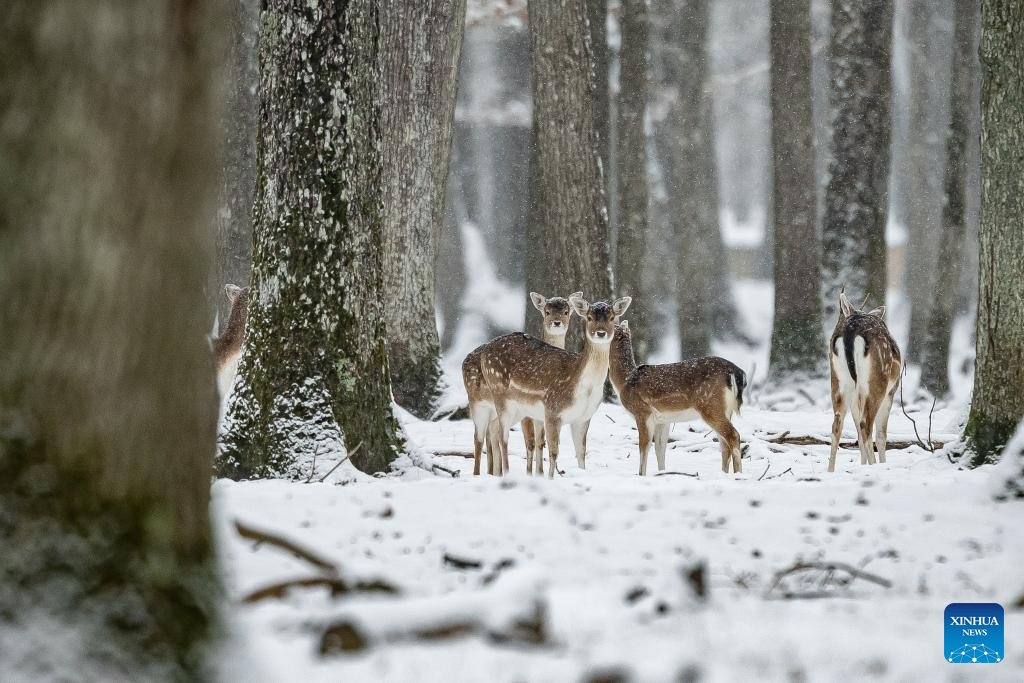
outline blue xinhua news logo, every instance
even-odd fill
[[[947,606],[944,613],[944,631],[945,659],[952,663],[999,663],[1004,657],[1004,611],[1001,605],[994,603],[952,603]]]

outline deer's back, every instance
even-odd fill
[[[673,412],[700,408],[722,400],[723,391],[731,387],[730,377],[742,377],[742,370],[732,362],[719,357],[704,357],[675,363],[658,365],[641,365],[626,379],[623,403],[645,404],[661,412]]]

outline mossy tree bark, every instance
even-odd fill
[[[823,292],[826,318],[832,320],[836,314],[839,291],[845,285],[850,300],[858,303],[867,292],[874,304],[884,303],[887,285],[885,229],[888,211],[888,188],[890,172],[891,108],[891,55],[893,8],[891,0],[832,0],[830,69],[832,124],[830,178],[826,188],[823,229]]]
[[[384,293],[392,389],[396,402],[420,418],[431,417],[440,391],[440,346],[435,317],[435,266],[444,210],[458,72],[466,10],[466,0],[401,0],[381,13],[379,109],[381,116],[384,211]]]
[[[816,234],[815,155],[813,139],[811,25],[810,0],[773,0],[770,10],[771,82],[773,168],[774,290],[774,319],[770,351],[769,372],[773,380],[781,382],[820,377],[824,374],[824,359],[820,294],[820,242]]]
[[[381,204],[380,119],[376,98],[379,19],[377,4],[371,0],[324,0],[314,4],[282,0],[267,0],[261,12],[260,61],[260,117],[257,154],[257,183],[253,218],[254,256],[247,334],[218,469],[223,477],[297,476],[297,457],[339,448],[339,427],[348,453],[360,448],[352,463],[366,472],[385,471],[403,447],[392,411],[384,319]]]
[[[529,5],[529,21],[535,137],[536,164],[532,164],[530,189],[543,191],[539,201],[532,196],[530,211],[540,211],[542,229],[540,235],[532,236],[536,243],[526,253],[535,253],[542,263],[526,263],[527,289],[545,294],[564,296],[581,289],[588,300],[603,299],[611,296],[609,261],[609,233],[599,149],[600,139],[595,120],[594,50],[588,25],[586,0],[535,1]],[[567,348],[578,349],[582,343],[582,324],[570,326]]]
[[[22,0],[7,5],[0,26],[0,237],[0,553],[0,679],[197,680],[210,677],[206,655],[216,631],[217,580],[211,548],[209,486],[217,417],[213,362],[206,339],[210,321],[204,293],[212,260],[217,158],[219,68],[222,57],[223,2]]]
[[[973,452],[972,465],[995,461],[1024,414],[1024,258],[1024,190],[1020,151],[1024,146],[1024,44],[1020,39],[1024,26],[1024,5],[1012,0],[983,0],[981,48],[982,80],[981,163],[982,179],[981,221],[979,228],[979,293],[976,336],[977,355],[972,405],[965,435],[969,447]]]
[[[963,255],[967,229],[967,151],[970,132],[970,107],[977,69],[977,46],[976,35],[978,8],[971,2],[957,2],[954,7],[954,40],[952,54],[952,76],[950,89],[951,115],[946,138],[946,160],[941,234],[938,251],[942,259],[937,275],[926,333],[921,379],[921,384],[934,395],[941,397],[949,393],[949,350],[958,297],[959,284],[965,259]]]
[[[217,231],[214,282],[210,293],[222,327],[230,315],[230,303],[223,293],[223,285],[230,284],[244,286],[250,281],[252,254],[252,202],[255,183],[257,118],[258,114],[258,47],[259,15],[258,0],[233,0],[231,12],[231,42],[226,91],[227,98],[222,119],[223,159],[221,170],[219,205],[216,226]]]
[[[629,312],[636,360],[643,364],[651,352],[651,312],[654,302],[649,299],[651,275],[647,272],[652,266],[648,251],[648,210],[649,196],[647,170],[645,119],[649,74],[648,18],[646,0],[623,0],[619,15],[621,39],[616,129],[616,182],[618,198],[618,226],[616,257],[617,294],[633,296]]]

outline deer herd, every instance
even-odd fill
[[[624,407],[635,419],[638,436],[640,476],[646,475],[648,451],[653,441],[659,470],[664,470],[669,431],[673,423],[701,419],[718,435],[724,472],[742,472],[740,437],[731,420],[742,405],[747,373],[730,361],[717,357],[703,357],[670,364],[636,365],[629,323],[621,318],[633,301],[628,295],[611,302],[586,302],[582,292],[550,299],[531,291],[530,300],[543,317],[542,340],[523,333],[506,334],[482,345],[468,354],[461,367],[474,434],[474,475],[480,475],[482,453],[486,450],[488,474],[501,475],[509,471],[509,432],[519,422],[525,442],[527,474],[544,475],[543,450],[548,447],[548,478],[556,473],[562,425],[569,425],[579,468],[585,469],[588,432],[591,420],[602,401],[607,377]],[[855,308],[841,291],[838,318],[828,348],[833,419],[828,472],[833,472],[846,412],[853,412],[862,464],[885,462],[888,418],[900,379],[901,355],[884,321],[885,306],[866,312]],[[224,332],[211,340],[216,357],[219,389],[225,399],[234,381],[247,320],[248,290],[229,284],[224,289],[232,307]],[[584,341],[581,353],[566,351],[566,336],[575,313],[584,322]]]
[[[506,334],[480,346],[466,356],[462,368],[474,438],[474,475],[480,475],[482,454],[486,449],[488,474],[501,475],[509,470],[508,447],[511,426],[520,421],[527,454],[527,473],[543,474],[543,447],[547,441],[549,478],[557,471],[561,426],[569,424],[579,468],[586,469],[587,431],[603,398],[605,381],[609,377],[622,405],[637,422],[640,476],[646,475],[648,451],[653,440],[659,470],[664,470],[669,431],[673,423],[701,419],[718,435],[724,472],[742,472],[740,437],[731,419],[741,408],[747,380],[745,372],[727,359],[708,356],[670,364],[636,365],[629,323],[621,318],[633,300],[627,296],[610,303],[585,301],[582,292],[550,299],[531,291],[529,298],[543,317],[543,340],[523,333]],[[885,461],[887,422],[900,377],[901,354],[884,321],[884,306],[867,312],[854,308],[842,291],[837,323],[829,344],[832,407],[834,415],[828,471],[833,472],[846,411],[853,412],[862,465]],[[573,312],[585,322],[584,344],[580,354],[565,350],[565,340]]]

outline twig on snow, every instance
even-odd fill
[[[236,519],[235,528],[241,537],[257,542],[269,544],[284,550],[299,558],[307,561],[320,569],[333,575],[338,574],[338,568],[336,564],[314,552],[296,543],[272,532],[256,529]]]
[[[767,479],[772,479],[779,478],[783,476],[788,473],[792,473],[792,469],[791,467],[778,474],[777,474],[767,477]],[[763,474],[762,477],[764,476]]]
[[[322,477],[319,480],[320,483],[324,482],[335,470],[357,453],[364,443],[361,441],[356,447],[337,463]]]
[[[450,469],[441,465],[431,463],[432,470],[439,470],[448,474],[453,478],[457,478],[460,476],[460,472],[455,470]]]
[[[398,588],[382,580],[350,584],[337,576],[313,576],[276,582],[251,592],[241,598],[241,602],[249,604],[269,599],[281,599],[293,588],[325,587],[329,589],[332,597],[355,592],[370,593],[399,594]]]
[[[904,415],[911,421],[917,441],[917,445],[933,454],[936,450],[936,446],[931,440],[931,430],[932,414],[934,410],[936,399],[934,396],[929,414],[929,429],[928,444],[926,445],[919,435],[916,422],[906,411],[903,387],[905,377],[908,365],[904,362],[901,380],[900,381],[900,387],[901,409]]]
[[[655,477],[664,476],[669,476],[673,475],[678,476],[684,476],[694,478],[699,478],[699,473],[692,473],[676,471],[662,471],[654,474]]]
[[[765,476],[769,470],[771,465],[770,461],[769,461],[764,471],[757,481],[761,481]]]
[[[845,588],[855,580],[863,580],[889,589],[893,585],[888,579],[841,562],[796,562],[791,566],[776,573],[772,584],[765,593],[767,598],[788,577],[794,576],[809,590],[797,591],[783,589],[780,597],[784,599],[809,599],[833,597],[837,594],[836,589]],[[836,573],[842,571],[845,575]]]

